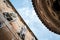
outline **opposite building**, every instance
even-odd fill
[[[34,34],[30,29],[27,24],[26,24],[22,18],[16,10],[9,0],[0,0],[0,40],[38,40]]]

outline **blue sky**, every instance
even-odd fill
[[[31,29],[38,39],[39,40],[60,40],[60,35],[58,35],[48,30],[42,23],[37,16],[32,5],[32,4],[31,0],[10,0],[19,13],[28,25],[30,29]]]

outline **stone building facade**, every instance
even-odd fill
[[[38,40],[34,34],[30,29],[26,23],[24,21],[17,11],[14,7],[9,0],[0,0],[0,40]]]

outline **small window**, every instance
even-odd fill
[[[26,29],[23,27],[22,26],[20,33],[18,33],[20,36],[22,40],[24,40],[25,39],[25,35]]]
[[[9,13],[5,12],[4,14],[3,12],[4,17],[9,21],[13,20],[11,16],[10,17]]]
[[[25,38],[25,34],[22,34],[21,37],[22,40],[26,39]]]
[[[10,8],[10,6],[6,0],[2,1],[6,4],[6,6]]]
[[[11,13],[5,12],[3,14],[5,18],[9,21],[17,19],[16,18],[16,17],[15,13]]]

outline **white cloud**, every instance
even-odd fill
[[[21,14],[19,15],[23,15],[22,16],[26,21],[26,23],[28,19],[30,22],[36,19],[37,20],[35,11],[34,10],[27,7],[22,8],[18,9],[19,13]]]

